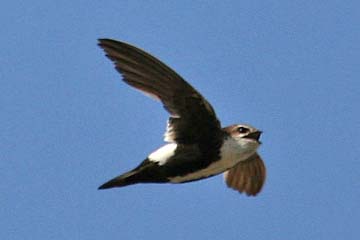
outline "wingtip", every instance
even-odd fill
[[[113,45],[115,44],[120,45],[118,44],[125,45],[130,45],[124,42],[120,41],[118,41],[113,39],[107,38],[98,38],[98,45],[102,45],[109,44]]]
[[[101,47],[105,44],[103,43],[105,43],[111,39],[104,38],[100,38],[96,40],[98,40],[98,41],[97,45]]]
[[[111,39],[105,38],[98,38],[98,40],[97,38],[98,42],[111,41]]]
[[[99,38],[98,41],[97,45],[101,47],[102,48],[104,48],[104,46],[109,46],[113,45],[117,43],[119,43],[119,42],[112,39],[106,38]]]

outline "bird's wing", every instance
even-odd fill
[[[190,144],[206,140],[215,135],[220,134],[221,130],[220,124],[212,107],[201,94],[197,91],[180,76],[174,71],[157,59],[149,54],[137,48],[126,43],[108,39],[99,39],[99,46],[104,49],[106,56],[114,62],[116,68],[121,74],[126,83],[148,95],[162,102],[165,109],[169,112],[171,116],[168,121],[167,130],[165,134],[165,141]]]
[[[261,189],[264,184],[266,176],[266,169],[264,164],[260,156],[256,153],[250,157],[246,160],[239,163],[224,173],[224,176],[227,186],[242,193],[243,192],[250,196],[254,196],[259,193]]]

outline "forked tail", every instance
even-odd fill
[[[116,187],[121,187],[133,184],[139,183],[138,178],[136,175],[137,172],[135,171],[131,171],[116,177],[110,180],[99,187],[98,189],[106,189]]]

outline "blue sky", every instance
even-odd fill
[[[0,192],[0,239],[280,239],[359,239],[360,163],[359,159],[360,113],[360,52],[359,3],[355,1],[203,1],[117,1],[9,1],[0,8],[0,81],[1,85],[0,106],[0,167],[1,173]],[[97,46],[97,39],[105,37],[125,41],[144,49],[168,64],[200,91],[212,104],[224,126],[234,123],[250,123],[264,131],[260,153],[267,164],[268,178],[262,193],[253,199],[226,188],[221,176],[182,185],[140,185],[98,192],[97,187],[105,181],[135,166],[152,151],[163,144],[162,137],[168,115],[159,104],[125,85],[111,63]]]

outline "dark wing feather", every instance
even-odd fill
[[[125,82],[130,85],[162,102],[165,109],[172,115],[169,119],[165,140],[170,142],[189,143],[194,143],[204,141],[217,134],[221,134],[220,124],[212,107],[199,93],[180,76],[174,71],[157,59],[149,54],[129,44],[109,39],[99,39],[99,45],[106,52],[106,56],[110,58],[115,64],[116,69],[121,73]]]
[[[256,153],[250,157],[246,160],[239,163],[235,166],[224,173],[224,175],[227,186],[231,188],[240,192],[245,192],[247,195],[254,196],[261,191],[261,189],[264,184],[266,176],[266,169],[264,164],[260,156]]]

